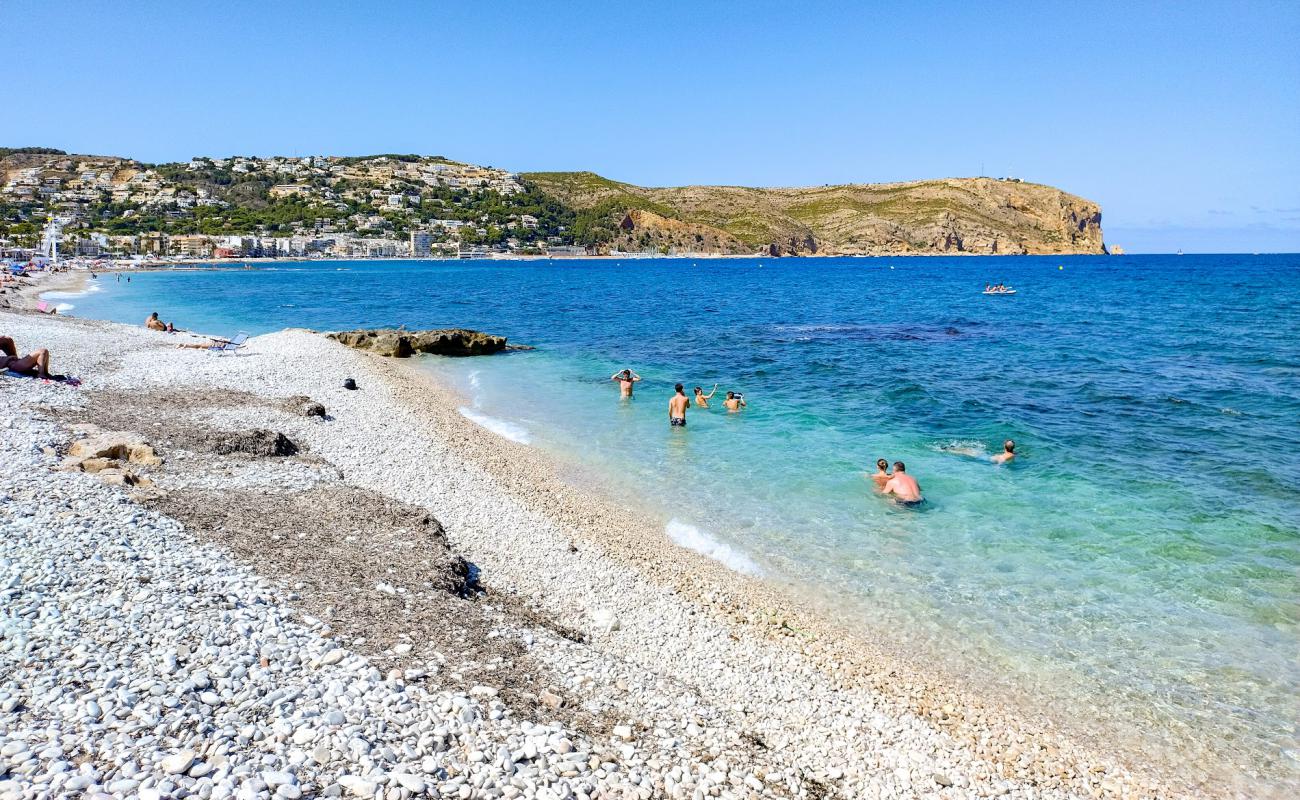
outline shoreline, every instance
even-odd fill
[[[741,703],[743,724],[793,763],[809,766],[844,797],[919,792],[911,773],[930,771],[930,791],[950,791],[951,796],[1018,794],[1032,786],[1047,796],[1230,796],[1229,792],[1172,785],[1143,774],[1160,772],[1149,764],[1130,772],[1118,758],[1093,754],[1055,731],[1049,716],[1004,708],[882,643],[845,628],[780,585],[732,572],[706,556],[672,544],[659,524],[564,482],[547,454],[493,435],[459,414],[460,399],[419,368],[350,350],[303,332],[288,331],[254,339],[256,356],[263,362],[286,361],[281,350],[352,371],[364,390],[352,397],[331,388],[324,378],[281,380],[274,364],[241,359],[201,365],[202,376],[181,376],[182,384],[252,391],[261,396],[320,392],[352,405],[354,429],[340,435],[321,426],[305,431],[313,451],[340,470],[351,484],[430,510],[445,524],[451,544],[483,567],[489,580],[504,580],[511,594],[548,616],[590,631],[592,647],[644,671],[668,675],[724,707]],[[909,744],[899,748],[909,776],[905,783],[881,749],[880,740],[900,737]],[[136,339],[139,331],[110,323],[76,320],[73,326]],[[363,439],[400,432],[386,452],[363,449]],[[449,511],[445,499],[450,489],[470,498]],[[767,676],[764,687],[751,685],[754,671]],[[128,348],[126,361],[140,361],[141,351]],[[238,375],[222,375],[229,363],[238,363]],[[33,292],[61,290],[38,281]],[[793,690],[815,709],[787,697]],[[525,539],[502,533],[531,531]]]
[[[174,257],[136,260],[121,258],[89,263],[74,269],[101,272],[179,269],[204,267],[218,270],[252,268],[267,264],[332,262],[369,263],[428,261],[455,263],[462,261],[503,261],[567,263],[584,261],[701,260],[755,260],[792,261],[840,258],[861,259],[963,257],[1022,258],[1059,258],[1121,256],[1126,254],[1079,252],[1009,254],[965,252],[892,252],[888,253],[811,253],[777,256],[762,253],[742,254],[717,253],[661,254],[648,255],[627,253],[572,256],[497,254],[481,258],[392,256],[360,258],[356,257],[247,257],[223,259]],[[70,257],[68,261],[80,261],[79,257]]]

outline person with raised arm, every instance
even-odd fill
[[[634,383],[642,380],[642,378],[630,369],[625,369],[611,376],[610,380],[619,382],[621,398],[629,398],[633,396]]]
[[[694,402],[697,408],[708,408],[709,405],[707,401],[713,397],[716,392],[718,384],[715,383],[713,389],[707,395],[703,393],[702,389],[699,385],[694,388]]]

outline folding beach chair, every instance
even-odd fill
[[[223,341],[219,341],[211,347],[207,348],[207,352],[220,355],[237,353],[237,351],[243,347],[249,337],[247,333],[239,332],[236,336],[229,340]]]

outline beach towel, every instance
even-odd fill
[[[33,373],[23,373],[5,369],[2,374],[6,377],[11,378],[16,378],[39,379],[46,383],[59,383],[73,387],[77,387],[81,385],[81,380],[75,376],[65,375],[52,375],[48,378],[41,378],[37,375]]]

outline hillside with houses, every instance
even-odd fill
[[[524,174],[432,156],[410,155],[194,158],[184,163],[149,164],[122,157],[74,155],[44,148],[0,149],[0,251],[46,252],[56,243],[64,254],[159,259],[259,258],[480,257],[491,255],[819,255],[1105,253],[1098,205],[1055,188],[1014,179],[968,178],[779,189],[717,186],[650,188],[614,181],[586,172]]]
[[[527,187],[516,173],[437,157],[386,155],[363,157],[269,157],[194,158],[188,162],[153,165],[119,157],[0,151],[0,246],[36,248],[49,219],[59,220],[64,252],[82,255],[208,257],[371,257],[453,255],[470,249],[541,253],[573,244],[574,213],[562,203]]]

